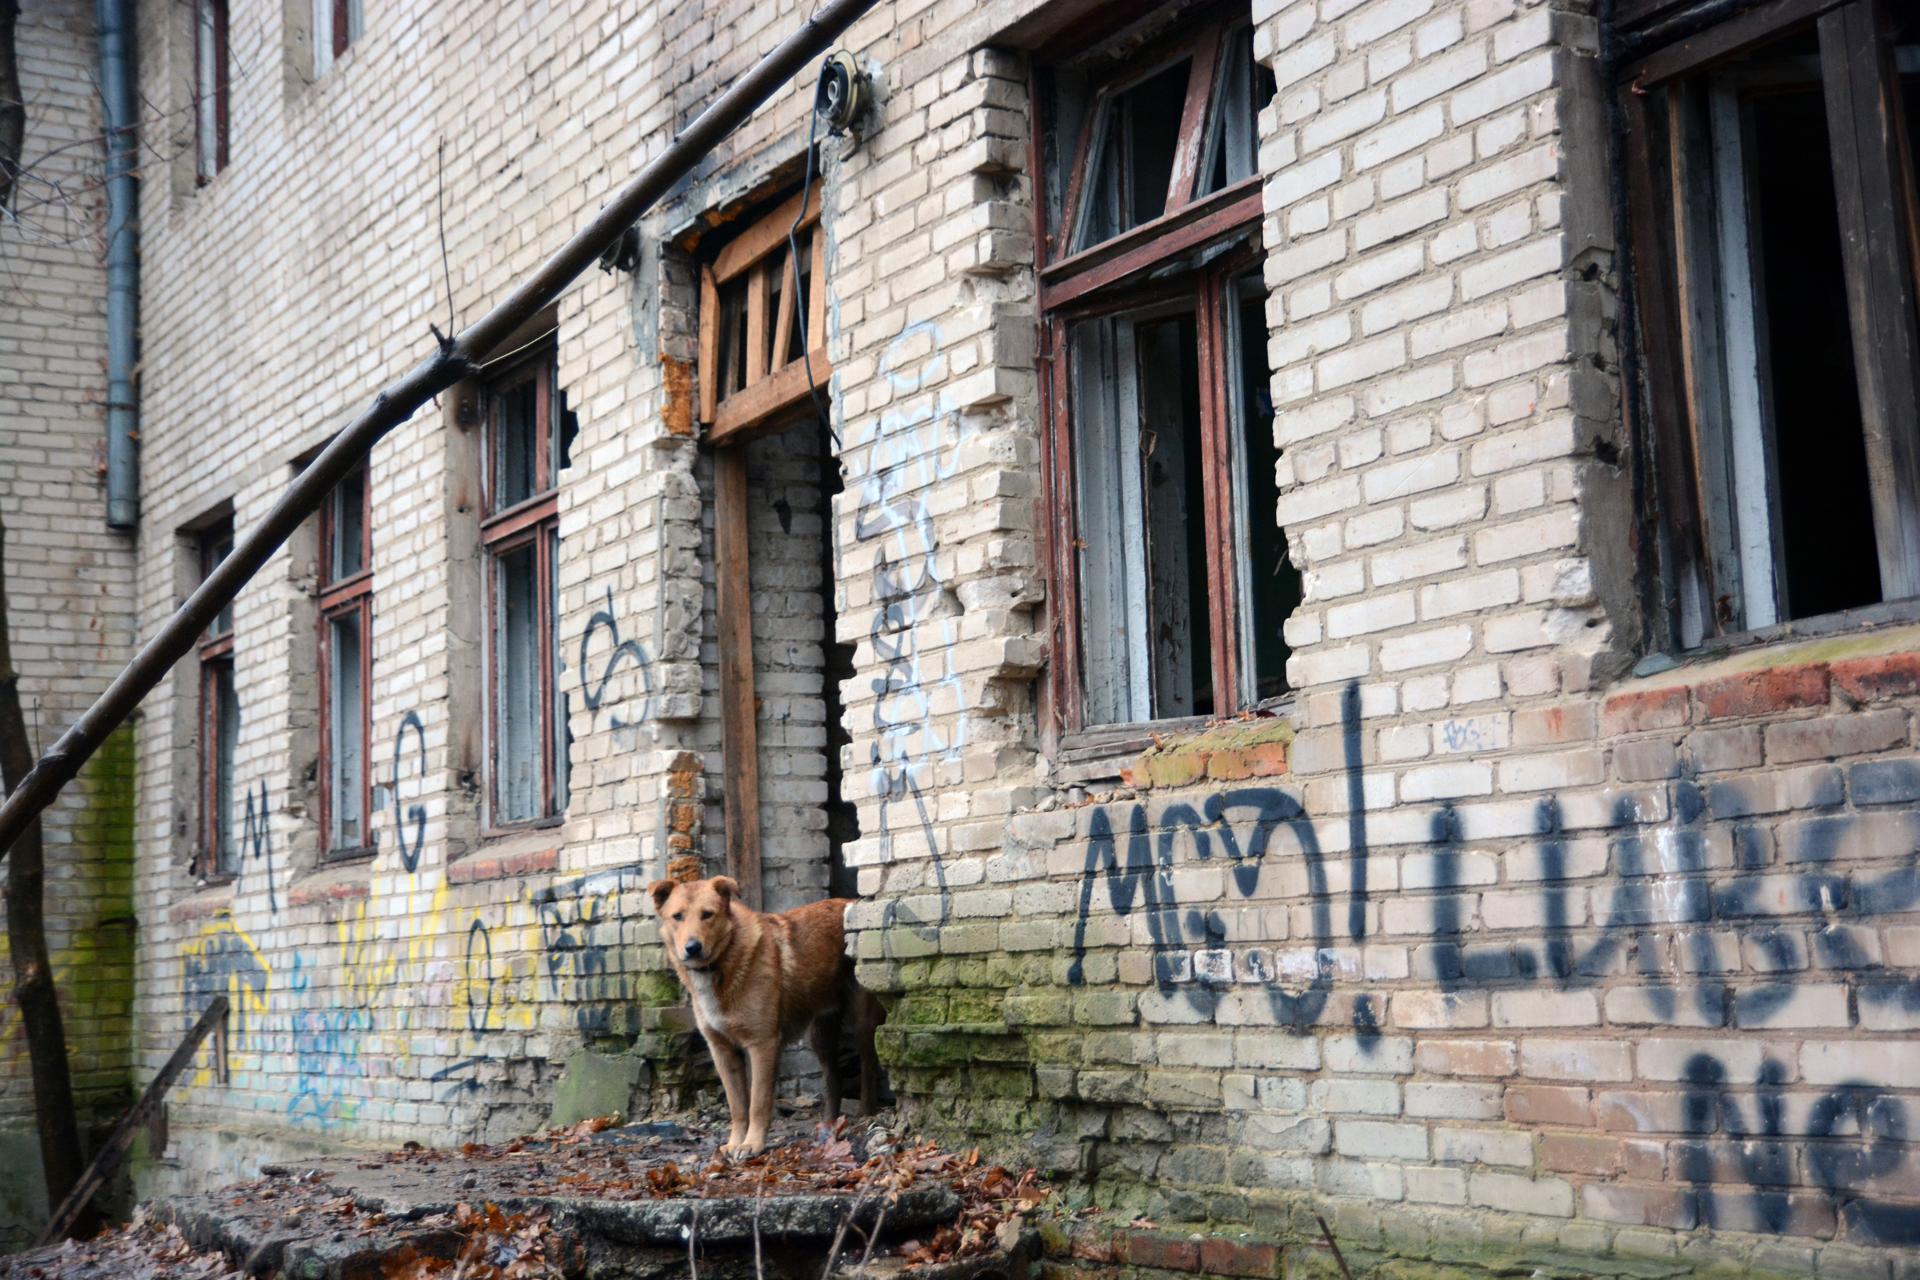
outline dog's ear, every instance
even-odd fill
[[[731,903],[739,895],[739,886],[732,878],[723,876],[713,878],[711,885],[724,901]]]
[[[654,904],[657,913],[662,912],[667,900],[677,886],[677,881],[663,879],[654,882],[650,887],[649,892]]]

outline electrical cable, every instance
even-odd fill
[[[788,246],[797,296],[800,273],[797,233],[806,214],[813,181],[817,123],[820,115],[818,90],[810,113],[802,191],[794,220],[789,229]],[[828,408],[823,402],[812,370],[810,357],[812,342],[806,328],[811,300],[796,297],[794,301],[795,318],[800,333],[804,367],[810,394],[819,420],[823,424],[837,452],[844,446]],[[814,231],[815,236],[825,235],[824,207]],[[824,279],[810,278],[809,291],[825,288]]]

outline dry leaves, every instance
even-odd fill
[[[548,1216],[541,1212],[507,1214],[491,1203],[477,1208],[461,1203],[451,1215],[434,1215],[420,1220],[423,1228],[450,1227],[464,1238],[455,1258],[425,1257],[409,1246],[388,1257],[382,1268],[383,1280],[558,1280],[580,1274],[586,1263],[582,1246],[553,1232]]]

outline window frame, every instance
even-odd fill
[[[793,193],[727,243],[701,272],[698,357],[699,411],[709,445],[740,443],[789,425],[795,411],[828,385],[833,371],[826,344],[826,240],[821,224],[822,192],[817,181],[808,191]],[[735,389],[722,388],[723,292],[742,279],[745,283],[745,364],[742,385]],[[796,268],[789,245],[790,234],[809,258],[804,311],[796,303]],[[778,358],[798,335],[803,354],[785,361]],[[774,301],[774,276],[779,275],[778,303]]]
[[[1615,95],[1622,107],[1633,290],[1644,385],[1623,377],[1623,400],[1632,439],[1653,460],[1652,502],[1642,504],[1646,603],[1651,645],[1697,653],[1805,627],[1818,619],[1877,617],[1920,610],[1920,311],[1920,200],[1895,57],[1886,0],[1775,0],[1656,46],[1636,50],[1616,73]],[[1686,353],[1695,341],[1682,296],[1684,192],[1663,187],[1674,164],[1657,176],[1653,134],[1660,124],[1649,99],[1659,92],[1677,103],[1690,82],[1807,27],[1818,34],[1819,87],[1826,113],[1881,589],[1881,601],[1837,614],[1813,614],[1754,623],[1745,616],[1745,590],[1737,577],[1721,570],[1732,530],[1711,527],[1715,506],[1724,504],[1709,476],[1712,467],[1731,472],[1735,459],[1710,458],[1707,438],[1714,430],[1688,381]],[[1635,21],[1648,21],[1672,8],[1659,0],[1628,6]],[[1785,546],[1777,524],[1770,529],[1776,565]],[[1768,462],[1767,486],[1778,483]],[[1738,598],[1739,609],[1718,604]],[[1712,376],[1725,380],[1725,363]]]
[[[319,587],[317,597],[317,639],[319,662],[320,779],[320,858],[323,862],[346,861],[374,855],[371,764],[372,698],[371,674],[374,573],[372,555],[370,487],[367,463],[362,462],[330,494],[321,507]],[[332,641],[335,622],[358,615],[361,639],[359,651],[360,787],[360,844],[342,845],[335,842],[333,756],[335,726]],[[339,501],[343,486],[358,480],[361,496],[360,569],[344,577],[333,578]]]
[[[312,17],[314,72],[315,76],[324,75],[364,32],[363,0],[312,0]]]
[[[1053,225],[1048,196],[1035,194],[1035,239],[1040,279],[1044,560],[1048,574],[1049,673],[1043,683],[1047,736],[1069,757],[1133,749],[1159,732],[1191,727],[1253,709],[1283,705],[1293,694],[1251,701],[1241,696],[1242,602],[1238,600],[1240,544],[1236,526],[1227,350],[1231,324],[1223,308],[1237,280],[1260,266],[1261,178],[1258,172],[1209,194],[1198,194],[1221,68],[1245,19],[1244,7],[1211,3],[1180,14],[1199,23],[1171,41],[1155,42],[1101,70],[1086,96],[1075,139],[1050,151],[1055,161],[1074,165],[1065,177],[1058,223]],[[1104,724],[1087,723],[1074,440],[1076,431],[1067,330],[1074,323],[1181,299],[1192,299],[1199,353],[1201,453],[1204,465],[1201,528],[1210,579],[1207,591],[1214,705],[1211,714]],[[1096,244],[1075,248],[1088,172],[1107,101],[1188,56],[1194,58],[1164,213]],[[1036,58],[1031,79],[1030,172],[1043,174],[1055,102],[1052,67]],[[1173,278],[1143,283],[1147,273],[1236,240],[1244,243]]]
[[[241,852],[231,810],[234,760],[223,752],[221,726],[230,696],[223,692],[221,677],[225,672],[225,688],[232,689],[235,673],[234,621],[231,604],[211,621],[197,644],[197,836],[190,868],[195,877],[210,884],[232,882],[240,872]],[[228,516],[195,534],[200,581],[204,581],[232,549],[234,542],[233,520]],[[224,779],[227,804],[221,804]]]
[[[557,663],[558,472],[560,465],[562,408],[557,381],[557,347],[544,342],[530,354],[511,358],[488,370],[477,385],[481,417],[481,507],[480,542],[483,564],[486,766],[483,836],[556,826],[564,820],[568,786],[560,736],[567,731]],[[547,623],[536,631],[536,660],[540,779],[539,813],[529,819],[502,820],[500,790],[502,784],[499,675],[500,569],[504,558],[530,545],[534,548],[534,598],[545,606]],[[533,492],[499,511],[493,510],[500,396],[530,380],[535,386],[535,436]]]
[[[194,103],[196,185],[205,186],[228,167],[230,144],[231,53],[230,48],[230,10],[228,0],[195,0],[191,12],[194,65],[193,91]],[[205,63],[209,52],[202,43],[210,43],[214,65],[210,68]],[[205,132],[210,126],[214,132],[210,147]],[[210,28],[210,36],[203,42],[203,28]]]

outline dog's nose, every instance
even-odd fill
[[[696,958],[702,954],[703,946],[699,940],[688,940],[683,947],[686,958]]]

